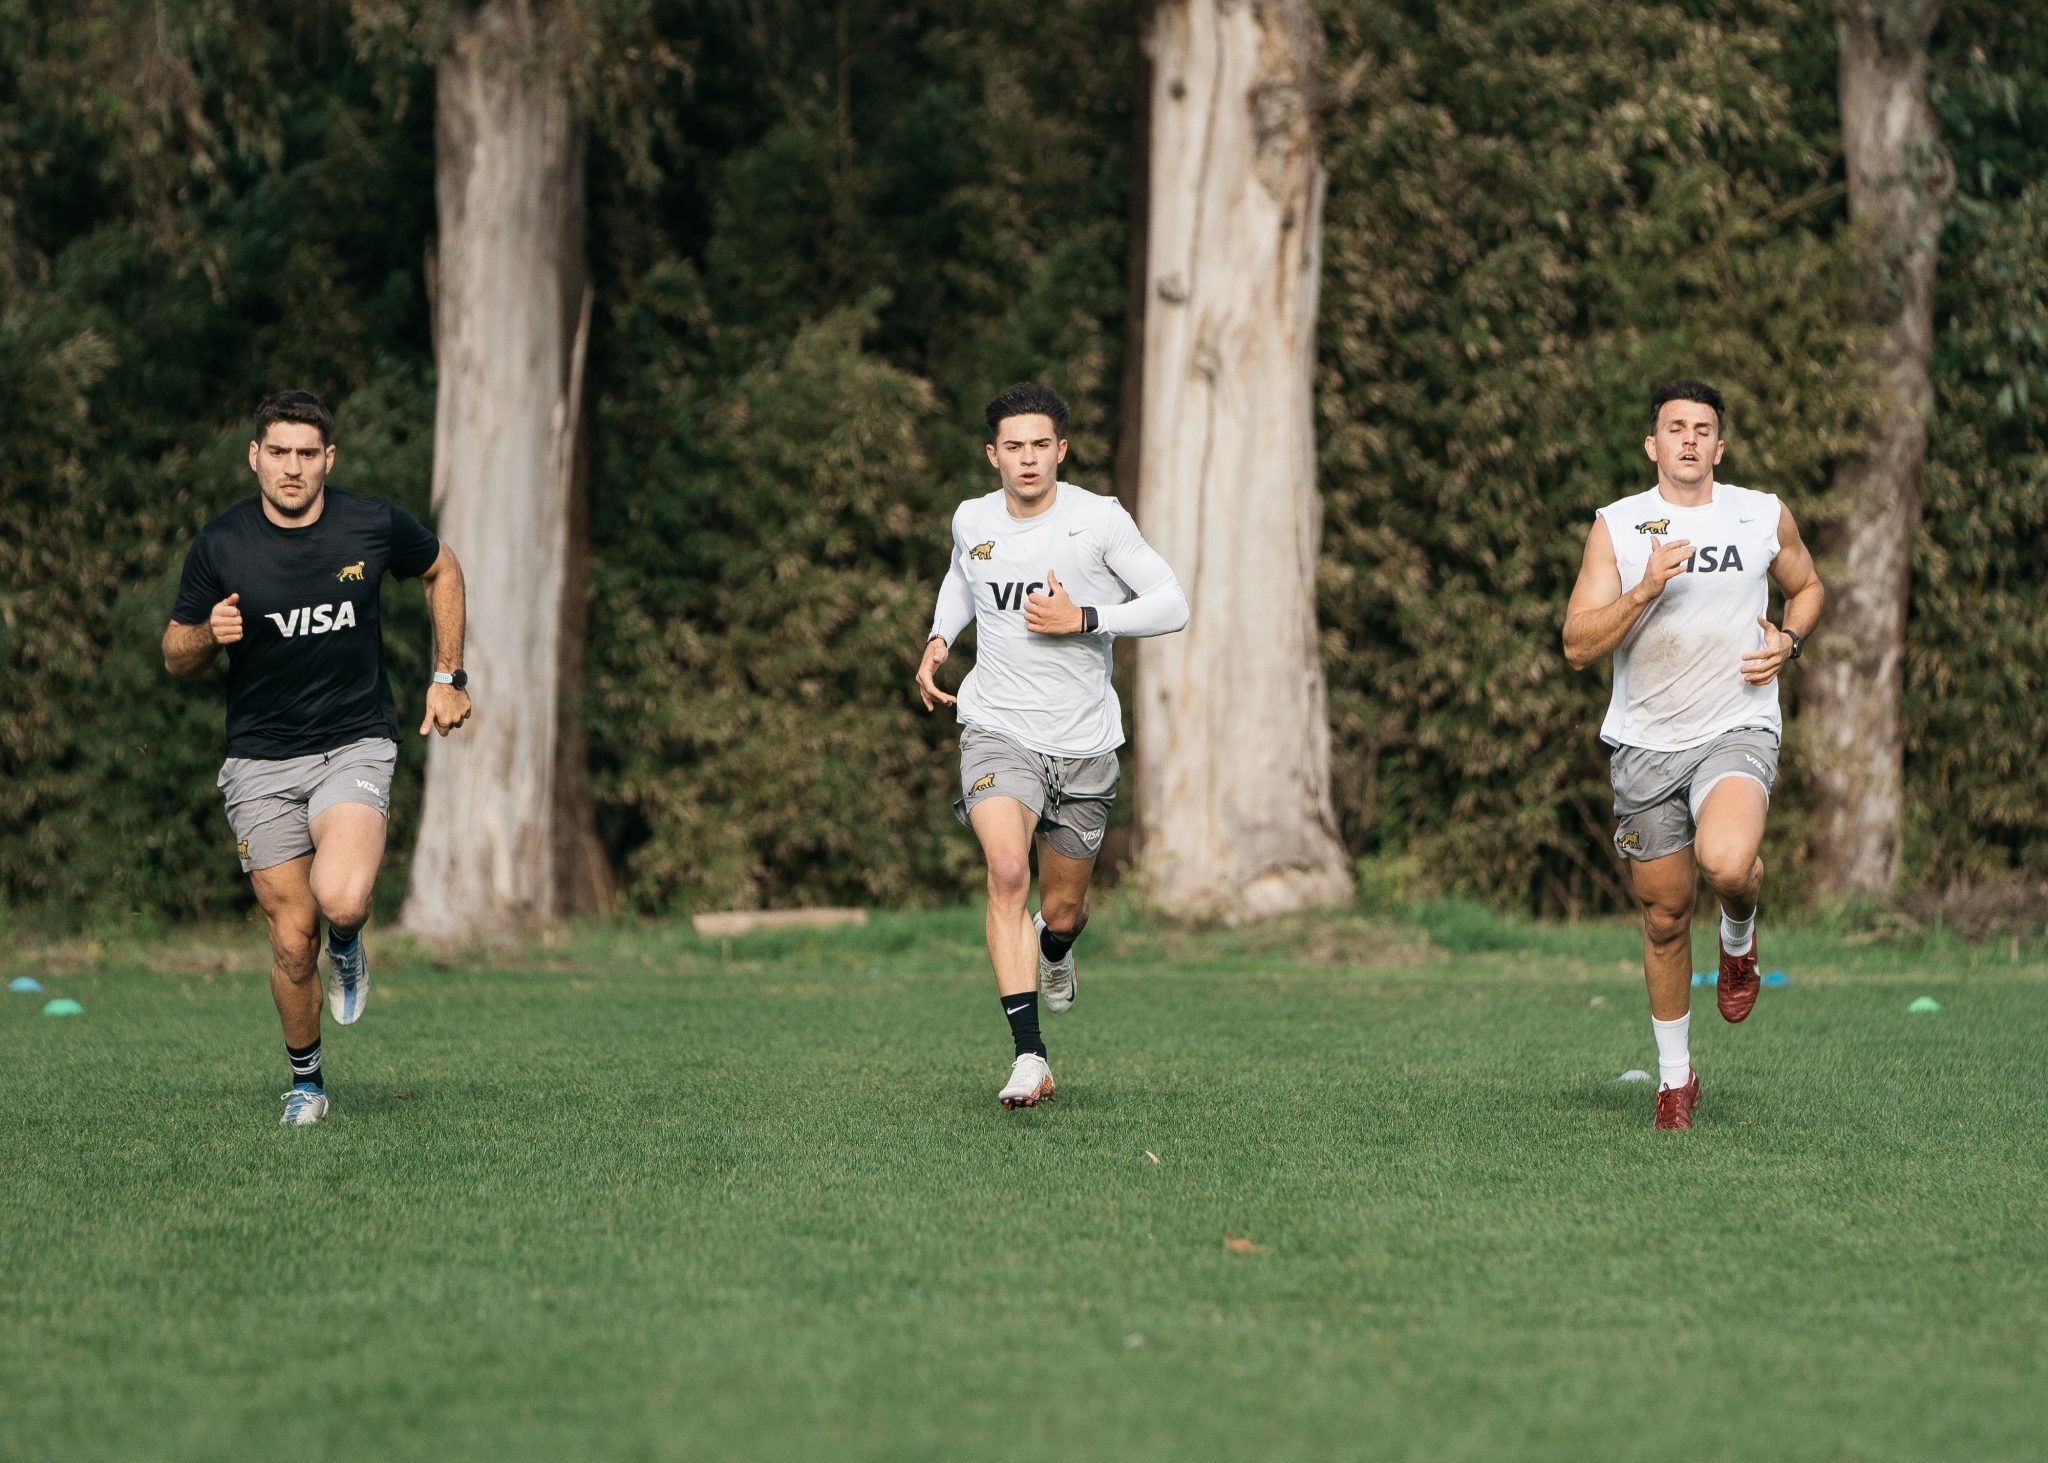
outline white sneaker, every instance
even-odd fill
[[[1027,1053],[1015,1059],[1008,1082],[998,1094],[1004,1109],[1033,1106],[1054,1096],[1055,1084],[1046,1059],[1034,1053]]]
[[[1064,1012],[1072,1007],[1077,997],[1077,968],[1072,948],[1057,962],[1047,961],[1041,947],[1038,956],[1038,976],[1039,992],[1047,1010],[1054,1013]],[[1035,931],[1042,934],[1047,927],[1041,915],[1034,914]]]
[[[367,952],[362,938],[358,934],[352,956],[345,958],[337,957],[330,944],[322,942],[327,964],[326,993],[329,1010],[337,1023],[344,1025],[353,1024],[360,1016],[367,1002],[369,987]]]
[[[282,1125],[305,1126],[318,1123],[328,1114],[330,1103],[323,1091],[309,1086],[297,1085],[282,1095],[285,1104],[281,1121]]]

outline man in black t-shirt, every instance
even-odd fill
[[[471,715],[462,660],[465,600],[462,572],[452,552],[408,514],[385,499],[357,497],[325,485],[334,457],[331,414],[305,392],[283,392],[259,404],[248,458],[260,491],[204,526],[189,553],[162,647],[172,674],[194,676],[226,648],[227,759],[218,777],[242,865],[268,918],[273,954],[271,984],[294,1077],[281,1121],[289,1125],[315,1124],[328,1113],[320,1053],[319,921],[328,921],[328,1006],[339,1023],[353,1024],[368,998],[367,958],[359,938],[382,854],[399,728],[380,641],[379,590],[383,575],[422,579],[434,625],[436,666],[419,732],[449,733]]]

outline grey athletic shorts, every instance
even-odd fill
[[[313,852],[309,822],[327,808],[346,802],[363,803],[388,816],[390,787],[398,753],[395,741],[372,736],[323,753],[285,759],[227,758],[218,779],[244,874],[271,867]]]
[[[1761,784],[1768,798],[1776,779],[1780,741],[1778,734],[1765,728],[1751,727],[1734,729],[1699,747],[1670,752],[1623,746],[1615,750],[1610,767],[1617,827],[1613,844],[1625,859],[1640,861],[1661,858],[1691,845],[1699,811],[1712,787],[1728,777],[1747,777]]]
[[[1088,758],[1063,758],[1030,750],[1006,736],[969,725],[962,730],[960,746],[962,795],[954,807],[960,823],[971,828],[970,811],[982,799],[997,796],[1010,797],[1030,808],[1040,819],[1038,832],[1057,853],[1075,860],[1091,859],[1099,851],[1120,776],[1115,751]]]

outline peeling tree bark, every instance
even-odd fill
[[[1149,290],[1148,236],[1150,149],[1150,109],[1138,108],[1132,124],[1130,232],[1126,260],[1126,314],[1118,416],[1120,431],[1112,470],[1115,490],[1122,504],[1135,516],[1139,510],[1146,307]],[[1148,56],[1141,55],[1135,80],[1138,94],[1150,96],[1155,72]]]
[[[543,928],[569,907],[607,898],[610,885],[598,854],[570,697],[580,684],[583,566],[574,557],[585,537],[579,515],[581,380],[590,313],[583,254],[585,129],[565,84],[546,64],[533,7],[515,0],[493,0],[470,12],[438,62],[436,145],[438,220],[435,321],[438,384],[433,495],[439,529],[463,560],[468,594],[467,668],[475,684],[476,713],[464,730],[429,744],[421,829],[403,923],[431,938],[473,940]]]
[[[1812,748],[1818,790],[1814,864],[1823,890],[1841,896],[1885,898],[1896,880],[1904,796],[1900,715],[1905,627],[1932,393],[1929,374],[1936,254],[1952,174],[1926,96],[1927,44],[1941,8],[1935,0],[1837,0],[1840,104],[1850,217],[1868,253],[1870,315],[1879,328],[1876,365],[1883,385],[1868,450],[1837,465],[1831,517],[1818,534],[1831,600],[1802,689],[1801,718]]]
[[[1329,734],[1313,597],[1321,518],[1315,475],[1313,391],[1324,174],[1317,152],[1314,110],[1323,37],[1307,0],[1161,0],[1146,35],[1153,72],[1140,490],[1143,529],[1181,576],[1193,608],[1186,632],[1141,642],[1136,754],[1141,874],[1150,895],[1172,912],[1202,917],[1259,917],[1346,899],[1351,885],[1329,793]]]

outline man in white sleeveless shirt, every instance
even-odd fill
[[[1699,380],[1680,380],[1653,393],[1646,453],[1658,469],[1655,487],[1602,508],[1592,526],[1562,632],[1566,658],[1575,670],[1614,656],[1612,696],[1600,735],[1611,747],[1618,849],[1643,912],[1645,966],[1659,1066],[1655,1128],[1690,1129],[1701,1090],[1689,1053],[1690,925],[1700,873],[1721,901],[1717,1006],[1730,1023],[1747,1018],[1758,991],[1755,921],[1763,868],[1759,853],[1782,729],[1775,679],[1819,620],[1825,593],[1790,513],[1775,496],[1715,481],[1725,444],[1722,395]],[[1767,574],[1784,593],[1783,627],[1769,623]]]
[[[1119,502],[1058,481],[1067,406],[1052,389],[1026,384],[1007,388],[986,408],[988,462],[999,472],[1000,489],[959,505],[952,522],[952,554],[916,679],[925,710],[952,703],[962,727],[960,820],[977,834],[987,866],[986,944],[1015,1049],[1011,1073],[997,1096],[1006,1109],[1033,1105],[1053,1095],[1054,1084],[1038,1022],[1039,997],[1052,1012],[1069,1010],[1078,995],[1073,946],[1087,920],[1087,892],[1118,782],[1117,748],[1124,742],[1120,703],[1111,681],[1113,639],[1176,632],[1188,622],[1188,603],[1170,567],[1144,540]],[[954,698],[934,678],[969,621],[979,621],[976,663]],[[1037,845],[1041,908],[1035,921],[1028,910],[1033,839]]]

